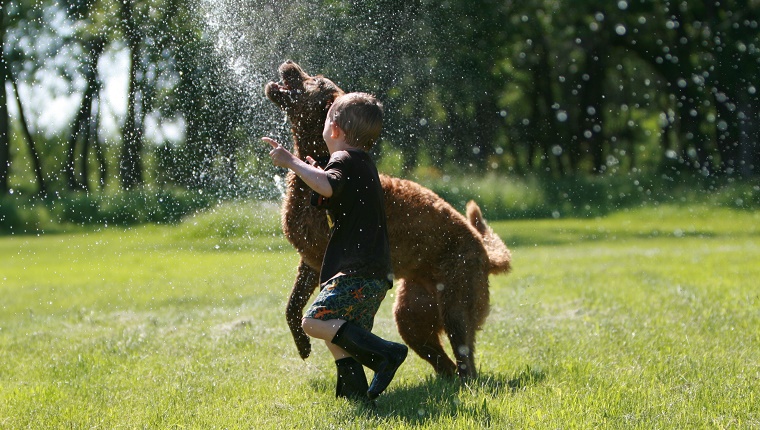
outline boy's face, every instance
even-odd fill
[[[325,120],[322,135],[325,142],[329,142],[328,141],[331,137],[332,129],[331,131],[332,124],[331,115],[330,113],[332,109],[332,106],[329,111]]]
[[[322,136],[330,151],[332,153],[338,139],[340,135],[340,131],[339,126],[332,121],[331,114],[333,108],[331,107],[329,111],[325,120]]]

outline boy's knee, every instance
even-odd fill
[[[328,340],[332,339],[339,328],[345,321],[337,319],[334,319],[326,321],[314,318],[303,317],[301,326],[305,333],[311,337]]]
[[[317,337],[318,332],[318,328],[315,323],[320,321],[313,318],[308,317],[304,317],[301,322],[301,326],[306,334],[312,337]]]

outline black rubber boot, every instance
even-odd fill
[[[405,359],[408,353],[408,348],[403,344],[387,341],[352,323],[346,322],[339,329],[332,340],[334,344],[342,348],[354,357],[358,362],[374,371],[375,375],[367,392],[369,399],[375,399],[386,389],[391,382],[397,370]]]
[[[357,360],[352,357],[347,357],[335,361],[337,369],[336,397],[342,397],[351,400],[357,400],[365,402],[370,402],[367,395],[368,385],[363,366]]]

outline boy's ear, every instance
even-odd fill
[[[335,139],[339,138],[344,132],[343,131],[337,123],[333,122],[331,122],[331,136],[334,140]]]

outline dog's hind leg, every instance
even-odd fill
[[[422,358],[430,363],[438,374],[449,376],[457,375],[457,369],[455,364],[446,354],[441,343],[440,335],[443,328],[438,304],[436,296],[419,284],[409,280],[401,280],[397,290],[397,296],[393,309],[396,322],[399,332],[404,342]]]
[[[460,378],[465,379],[475,378],[477,374],[474,357],[475,331],[470,325],[467,319],[467,313],[463,310],[461,306],[454,306],[448,305],[444,317],[444,329],[448,337],[456,359],[456,371]]]
[[[487,278],[479,280],[470,272],[470,278],[466,279],[453,275],[448,278],[452,280],[451,286],[444,286],[445,290],[440,295],[442,314],[442,320],[443,328],[447,335],[455,356],[458,376],[463,379],[475,378],[477,374],[475,363],[475,346],[476,332],[486,315],[488,308],[488,289]],[[471,294],[462,294],[465,285],[469,285]],[[484,294],[479,295],[474,291],[479,291]]]

